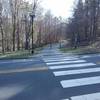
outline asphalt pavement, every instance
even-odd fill
[[[51,48],[47,47],[43,50],[42,49],[41,53],[28,59],[24,59],[18,60],[17,59],[11,60],[0,60],[0,100],[100,100],[100,54],[79,55],[76,55],[67,53],[65,54],[60,52],[56,45],[55,46]]]

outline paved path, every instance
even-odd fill
[[[55,77],[56,78],[54,79],[59,81],[59,83],[63,89],[63,94],[60,95],[63,95],[62,100],[100,100],[100,66],[97,64],[100,64],[99,58],[100,60],[100,55],[80,55],[64,54],[60,53],[57,49],[53,49],[51,50],[45,50],[45,52],[43,58],[45,62],[49,68],[52,72]]]
[[[78,55],[68,54],[64,54],[60,52],[59,51],[55,45],[52,50],[48,47],[43,50],[40,54],[34,57],[29,59],[15,60],[0,60],[0,100],[100,100],[100,56],[99,54],[89,55]]]

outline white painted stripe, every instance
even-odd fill
[[[85,95],[77,96],[70,98],[73,100],[100,100],[100,93],[92,93],[94,94],[89,94]],[[66,98],[66,100],[67,100],[67,99]]]
[[[48,60],[55,60],[66,59],[74,59],[72,60],[76,59],[80,59],[78,58],[73,58],[61,57],[58,57],[54,58],[42,58],[47,61]]]
[[[87,58],[100,56],[100,54],[93,54],[91,55],[85,55],[80,58]]]
[[[68,57],[69,58],[69,57],[79,57],[79,56],[72,56],[70,55],[70,56],[67,55],[56,55],[56,54],[49,54],[50,56],[49,57],[55,57],[58,56],[58,57]],[[46,56],[45,56],[46,57]],[[47,56],[48,57],[48,56]]]
[[[75,60],[79,60],[79,58],[64,58],[60,59],[58,58],[56,59],[44,59],[45,62],[49,62],[56,61],[54,62],[59,61],[64,61],[65,60],[70,61]]]
[[[49,68],[53,70],[53,69],[57,69],[68,68],[75,68],[84,67],[93,66],[97,64],[91,63],[83,63],[81,64],[77,64],[65,65],[52,66],[50,67]]]
[[[47,59],[54,59],[67,58],[71,58],[69,59],[74,58],[80,58],[76,56],[60,56],[54,55],[52,56],[45,56],[42,58]]]
[[[61,84],[63,88],[67,88],[80,86],[89,85],[96,84],[100,83],[100,76],[98,76],[96,77],[83,78],[79,79],[65,80],[61,81]]]
[[[87,58],[100,56],[100,54],[93,54],[91,55],[85,55],[80,58]]]
[[[86,55],[81,58],[89,58],[93,56]]]
[[[51,65],[58,64],[68,64],[72,63],[70,64],[75,63],[83,63],[87,61],[84,60],[77,60],[73,61],[65,61],[53,62],[47,63],[47,65]]]
[[[53,60],[58,59],[77,59],[79,57],[68,57],[64,56],[60,57],[58,56],[53,57],[49,58],[51,57],[46,58],[49,60],[55,59]]]
[[[66,71],[61,71],[53,72],[55,76],[60,76],[67,75],[80,74],[89,73],[96,72],[100,72],[100,68],[89,68],[87,69],[74,70]]]
[[[48,63],[52,62],[56,62],[65,61],[69,61],[80,60],[78,59],[60,59],[56,60],[49,60],[45,61],[44,59],[44,62]]]

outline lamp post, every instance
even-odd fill
[[[33,12],[31,13],[30,14],[31,21],[32,29],[31,28],[32,36],[32,50],[31,52],[33,55],[34,51],[34,46],[33,35],[34,31],[33,26],[34,19],[35,17],[35,13]]]

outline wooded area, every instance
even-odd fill
[[[71,38],[70,39],[71,45],[76,48],[80,46],[89,45],[97,41],[98,40],[100,40],[100,0],[78,0],[78,2],[74,9],[73,13],[73,17],[68,20],[67,31],[67,37]]]
[[[50,44],[58,42],[63,39],[65,39],[69,40],[70,44],[70,46],[75,48],[86,45],[89,45],[95,42],[96,41],[100,40],[100,0],[76,0],[75,2],[76,4],[73,9],[73,16],[66,21],[67,20],[64,20],[60,17],[56,17],[53,15],[52,15],[51,11],[44,12],[44,9],[41,7],[40,2],[39,0],[33,0],[34,2],[34,4],[30,4],[30,3],[23,0],[0,0],[0,50],[2,53],[15,51],[20,50],[30,50],[30,49],[42,46],[46,44]],[[34,19],[30,18],[32,17],[31,14],[34,13]]]
[[[0,0],[0,50],[2,53],[15,51],[18,50],[28,50],[32,48],[32,41],[34,46],[34,47],[38,47],[43,45],[46,44],[56,42],[59,40],[61,34],[61,30],[62,31],[64,31],[65,27],[63,30],[61,29],[62,25],[65,26],[65,24],[61,18],[54,17],[50,11],[44,12],[43,8],[40,5],[40,1],[38,0],[34,0],[34,4],[30,4],[30,3],[23,0]],[[31,14],[31,13],[34,13],[35,15],[32,23]],[[33,30],[33,34],[32,32]],[[33,42],[32,40],[33,38]]]

